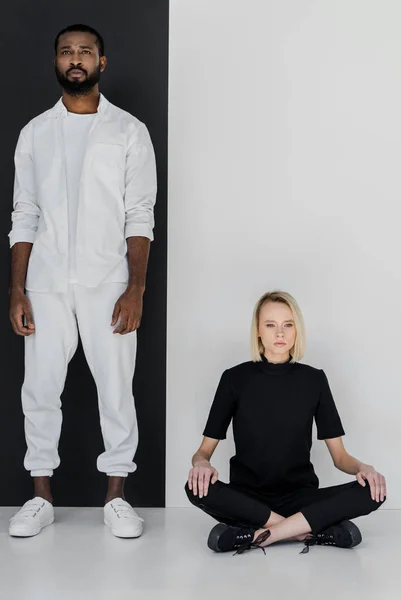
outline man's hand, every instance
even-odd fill
[[[115,326],[120,318],[120,322],[118,326],[112,333],[124,335],[134,331],[139,328],[141,322],[143,303],[143,290],[139,288],[127,288],[127,289],[116,302],[113,312],[111,326]]]
[[[32,308],[30,301],[22,290],[18,291],[11,291],[10,296],[10,305],[9,316],[14,331],[17,335],[26,337],[35,333],[35,328],[33,319]],[[25,317],[26,325],[24,325],[24,319]]]

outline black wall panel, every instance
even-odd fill
[[[108,65],[100,83],[101,92],[113,103],[135,115],[147,125],[153,140],[157,159],[159,189],[156,210],[155,240],[152,244],[142,325],[138,333],[138,353],[134,389],[139,425],[139,446],[136,458],[139,470],[128,478],[126,488],[127,499],[137,506],[164,506],[165,462],[166,265],[167,207],[167,113],[168,77],[168,0],[83,0],[74,4],[49,1],[17,0],[2,7],[2,18],[0,22],[0,49],[2,60],[2,74],[0,78],[0,110],[2,117],[0,144],[0,332],[1,384],[0,459],[1,505],[20,505],[32,496],[31,479],[23,467],[25,444],[20,396],[23,373],[23,339],[14,335],[8,320],[9,247],[7,235],[11,227],[12,193],[14,169],[13,156],[19,131],[33,117],[53,106],[61,95],[54,73],[53,62],[54,55],[53,42],[58,30],[75,23],[85,23],[97,29],[104,36]],[[61,466],[56,470],[52,480],[55,504],[67,506],[101,506],[106,488],[106,477],[96,471],[96,458],[103,448],[98,415],[96,391],[80,345],[70,365],[65,391],[62,397],[64,422],[60,444]]]

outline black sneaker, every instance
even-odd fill
[[[360,531],[356,525],[350,521],[345,520],[324,530],[321,532],[308,538],[304,542],[306,546],[301,553],[309,553],[309,546],[317,545],[334,546],[344,548],[353,548],[362,542],[362,536]]]
[[[258,536],[257,540],[253,541],[254,535],[256,530],[252,528],[247,528],[236,526],[231,526],[221,523],[212,528],[208,538],[207,544],[210,549],[216,552],[224,552],[236,550],[235,554],[241,554],[248,549],[260,547],[264,552],[264,548],[259,545],[259,544],[270,536],[270,531],[267,530]]]

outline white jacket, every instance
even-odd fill
[[[98,108],[98,116],[89,133],[80,182],[76,248],[78,283],[93,288],[104,281],[128,281],[126,237],[143,236],[153,240],[154,217],[153,212],[157,190],[155,159],[152,143],[146,126],[133,116],[113,105],[101,95]],[[11,247],[18,242],[32,242],[33,246],[28,267],[26,288],[33,291],[52,292],[67,292],[69,260],[67,191],[62,133],[62,119],[68,115],[61,98],[54,107],[33,119],[21,130],[15,154],[14,210],[12,214],[12,229],[9,235]]]

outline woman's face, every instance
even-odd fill
[[[271,362],[284,362],[290,358],[290,351],[294,346],[296,338],[296,330],[291,309],[285,304],[278,302],[268,302],[261,307],[259,318],[259,335],[265,350],[263,355]]]

